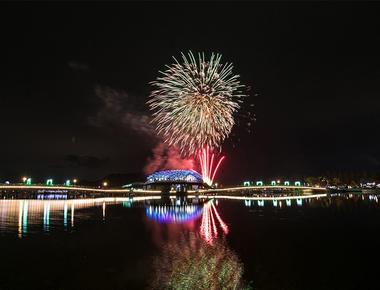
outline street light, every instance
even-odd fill
[[[108,182],[104,181],[103,183],[103,187],[107,187],[108,186]]]
[[[29,177],[23,177],[22,179],[23,183],[25,183],[27,185],[31,185],[32,183],[32,179]]]
[[[74,185],[75,184],[76,184],[78,180],[75,178],[73,180]]]

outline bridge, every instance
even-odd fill
[[[212,193],[227,192],[248,191],[269,191],[273,190],[282,191],[290,190],[315,191],[327,191],[327,189],[323,187],[301,186],[279,185],[270,185],[266,186],[265,185],[261,186],[240,186],[236,187],[216,188],[207,189],[193,190],[189,190],[188,193],[196,193],[194,192],[203,193]]]
[[[131,188],[96,188],[77,186],[49,185],[9,185],[0,185],[0,190],[31,190],[38,191],[36,190],[57,191],[70,191],[105,194],[139,194],[146,195],[144,194],[161,195],[161,190],[150,190]],[[188,194],[218,194],[220,193],[229,194],[240,192],[255,191],[259,192],[268,191],[295,191],[312,192],[310,191],[326,192],[327,188],[322,187],[298,186],[282,185],[270,185],[266,186],[242,186],[234,187],[216,188],[192,190],[187,191]],[[170,194],[174,194],[177,192],[171,189]]]
[[[162,192],[158,190],[131,189],[133,188],[126,189],[122,188],[121,189],[115,188],[97,188],[77,186],[50,185],[0,185],[0,190],[45,190],[50,191],[54,190],[69,191],[87,192],[98,193],[140,193],[159,194]]]

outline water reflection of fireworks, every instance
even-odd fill
[[[217,241],[212,246],[199,239],[196,235],[191,233],[188,235],[183,235],[178,241],[170,241],[162,248],[162,253],[154,259],[153,263],[154,273],[152,282],[148,289],[210,289],[214,290],[225,289],[240,289],[244,288],[242,282],[243,266],[234,252],[228,248],[224,240]]]
[[[203,211],[202,220],[200,228],[200,234],[203,239],[209,244],[213,244],[214,240],[218,237],[218,225],[220,229],[221,228],[224,234],[227,235],[229,230],[228,227],[221,218],[212,200],[204,204]]]
[[[211,245],[213,244],[215,239],[222,234],[227,235],[229,231],[227,224],[223,221],[212,199],[204,204],[203,209],[197,205],[175,206],[150,206],[146,208],[146,214],[148,218],[164,224],[186,224],[197,219],[202,216],[199,232],[201,238],[207,243]]]

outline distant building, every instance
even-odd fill
[[[204,183],[201,175],[194,171],[188,170],[167,170],[156,172],[148,176],[144,187],[147,189],[151,189],[160,190],[164,192],[168,192],[171,190],[178,192],[185,192],[188,190],[195,190],[204,187]]]

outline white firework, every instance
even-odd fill
[[[147,103],[153,112],[153,122],[156,126],[158,134],[163,136],[166,142],[179,148],[184,155],[192,155],[205,148],[214,149],[220,147],[221,143],[228,137],[235,123],[234,115],[240,107],[239,104],[244,96],[242,90],[245,86],[240,84],[239,75],[234,75],[232,63],[221,64],[222,55],[212,53],[210,58],[206,61],[204,53],[199,53],[197,60],[191,51],[186,55],[182,53],[182,63],[173,57],[175,63],[166,66],[166,71],[160,71],[160,76],[151,83],[154,88]]]

